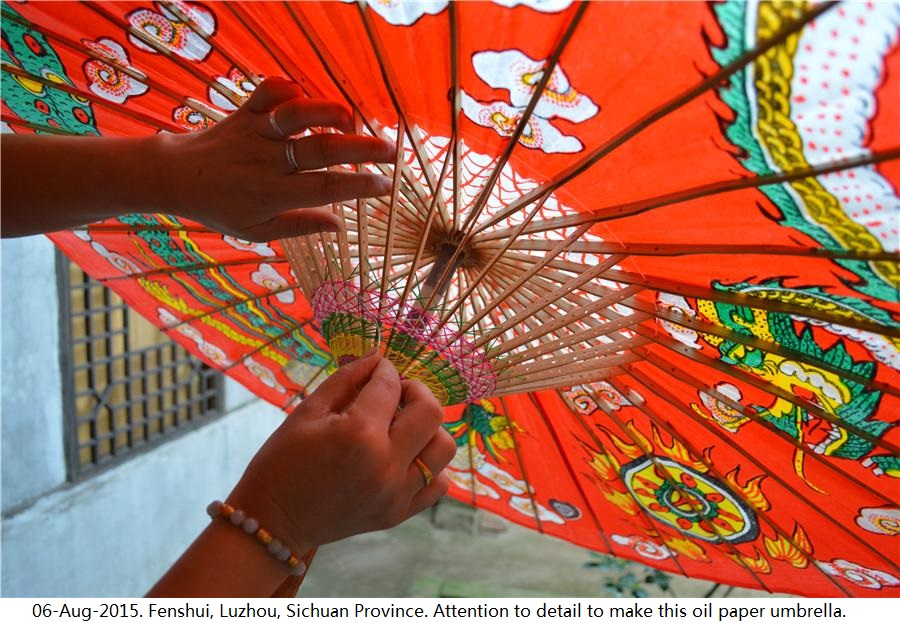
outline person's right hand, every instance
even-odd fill
[[[444,410],[424,384],[416,381],[401,381],[394,366],[379,354],[371,354],[339,369],[302,403],[261,447],[227,501],[300,553],[319,545],[364,532],[392,527],[435,503],[446,491],[450,482],[441,472],[453,457],[457,446],[450,435],[440,426]],[[423,475],[414,460],[419,457],[435,475],[430,485],[425,486]]]
[[[220,122],[202,132],[180,135],[159,135],[160,162],[153,164],[165,172],[159,183],[165,190],[170,212],[201,222],[212,229],[247,240],[259,242],[308,234],[320,231],[337,231],[343,223],[332,211],[330,204],[350,199],[389,195],[393,179],[378,174],[345,170],[327,170],[334,165],[395,161],[395,145],[376,138],[354,134],[353,120],[349,112],[337,102],[307,98],[297,84],[281,78],[270,78],[262,83],[243,106]],[[341,133],[320,133],[289,140],[311,128],[334,128]],[[286,149],[292,150],[297,169],[288,160]]]

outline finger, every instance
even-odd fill
[[[437,475],[448,465],[455,455],[457,449],[455,441],[445,430],[439,429],[422,450],[414,459],[407,473],[407,489],[412,494],[427,485],[425,475],[419,465],[415,462],[416,458],[423,462],[433,476]]]
[[[303,96],[304,92],[300,86],[295,83],[280,77],[273,77],[266,80],[256,88],[244,107],[251,112],[260,113],[268,112],[280,104]]]
[[[278,214],[264,223],[250,227],[240,233],[240,238],[254,242],[267,242],[273,240],[302,236],[320,232],[338,232],[344,229],[341,217],[335,214],[329,208],[305,208],[283,212]]]
[[[401,395],[400,377],[394,365],[388,360],[382,357],[365,384],[358,393],[349,411],[374,423],[384,431],[388,430],[399,406]]]
[[[450,481],[446,474],[442,473],[436,475],[430,485],[422,489],[414,495],[411,501],[407,517],[417,514],[435,504],[440,498],[444,496],[449,488]]]
[[[382,360],[381,354],[376,350],[367,355],[341,367],[329,377],[307,398],[301,403],[301,407],[305,407],[310,413],[323,413],[328,411],[335,412],[343,410],[353,403],[362,387],[367,383]]]
[[[335,128],[345,132],[352,133],[354,129],[352,115],[339,103],[328,100],[301,98],[288,100],[273,108],[271,113],[274,118],[275,127],[270,119],[259,118],[258,132],[264,137],[275,140],[283,139],[287,136],[297,135],[312,127],[324,127]],[[276,127],[281,133],[276,132]]]
[[[389,432],[395,450],[401,458],[410,462],[422,451],[439,430],[443,417],[443,408],[427,387],[419,381],[404,383],[403,399],[404,405],[393,420]],[[443,469],[443,465],[435,462],[437,470]]]
[[[390,177],[369,173],[357,173],[341,171],[317,171],[300,173],[284,180],[289,183],[284,185],[285,194],[283,198],[284,202],[291,207],[309,207],[326,205],[332,203],[359,198],[385,196],[390,194],[393,182]]]
[[[293,140],[290,144],[297,164],[301,170],[310,170],[321,169],[332,165],[374,162],[393,162],[396,154],[395,146],[385,141],[371,137],[330,133],[324,133]]]

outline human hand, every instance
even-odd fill
[[[259,450],[227,501],[245,512],[298,553],[355,534],[392,527],[435,503],[446,491],[450,483],[442,471],[456,453],[453,439],[440,425],[444,410],[426,387],[417,381],[401,381],[393,365],[379,354],[369,355],[338,370],[294,411]],[[414,462],[418,456],[435,475],[430,485],[425,486],[423,475]]]
[[[391,178],[379,174],[322,170],[333,165],[373,162],[394,162],[396,146],[382,140],[353,134],[353,121],[347,110],[335,102],[306,98],[297,84],[278,78],[272,78],[263,82],[241,108],[209,129],[199,133],[182,135],[160,135],[162,184],[171,191],[172,204],[166,207],[172,213],[199,221],[211,228],[243,239],[259,242],[325,231],[338,231],[342,226],[341,219],[324,205],[357,198],[388,195],[391,191]],[[346,133],[324,133],[288,140],[311,127],[334,128]],[[294,169],[285,152],[290,143],[298,169]]]

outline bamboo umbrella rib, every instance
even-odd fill
[[[552,352],[554,346],[558,346],[559,351],[563,351],[567,348],[581,344],[587,344],[588,340],[595,339],[598,328],[584,333],[574,333],[566,339],[549,341],[543,346],[538,348],[525,350],[513,357],[501,359],[494,367],[495,371],[500,374],[513,367],[525,364],[530,361],[546,361],[541,356]],[[650,340],[640,335],[627,339],[623,342],[603,343],[597,346],[588,346],[583,350],[599,354],[606,354],[623,351],[623,349],[636,348],[649,344]],[[567,358],[574,355],[574,349],[568,353],[561,352],[559,356],[549,359],[552,365],[562,365]]]
[[[608,365],[617,365],[624,354],[623,348],[627,348],[629,344],[603,344],[595,346],[589,346],[579,349],[572,349],[567,352],[559,352],[555,356],[543,358],[532,357],[523,362],[518,363],[509,370],[509,374],[521,373],[532,378],[539,378],[538,373],[545,373],[549,370],[566,371],[570,365],[591,363],[591,367],[604,367]],[[632,338],[630,346],[637,347],[639,342],[646,342],[650,340]]]
[[[724,326],[704,321],[696,317],[691,317],[686,314],[669,311],[651,303],[639,300],[635,297],[630,297],[620,303],[637,311],[644,312],[655,318],[703,333],[720,337],[760,350],[809,364],[841,376],[865,387],[894,395],[900,396],[900,390],[873,378],[868,378],[846,369],[777,343],[740,333]]]
[[[644,359],[641,355],[635,352],[620,352],[616,351],[612,354],[601,356],[591,356],[586,349],[581,354],[577,353],[573,356],[574,361],[567,361],[558,366],[546,366],[540,361],[525,365],[520,365],[507,373],[507,378],[513,380],[517,378],[538,381],[552,378],[559,374],[588,372],[598,370],[604,370],[627,363]],[[503,385],[503,380],[498,382],[498,386]]]
[[[581,2],[561,33],[559,39],[545,65],[539,82],[535,87],[527,105],[522,112],[502,154],[495,164],[484,186],[476,199],[471,212],[467,216],[460,229],[463,233],[463,239],[454,251],[438,281],[442,283],[449,278],[451,270],[462,251],[472,239],[472,227],[477,221],[503,168],[523,133],[535,108],[540,100],[564,49],[573,35],[587,8],[587,3]],[[443,326],[455,310],[445,314],[439,326]],[[537,202],[542,205],[549,195],[548,193]],[[538,212],[538,208],[531,213],[532,218]]]
[[[406,107],[402,101],[401,81],[397,79],[382,42],[372,22],[371,12],[367,11],[364,2],[360,1],[357,7],[378,66],[388,95],[394,107],[399,120],[398,131],[398,143],[404,132],[409,139],[410,145],[423,173],[428,190],[433,197],[437,197],[439,210],[446,220],[449,215],[440,193],[440,188],[436,184],[435,174],[415,126],[409,123],[404,112]]]
[[[449,1],[448,6],[451,87],[450,92],[451,126],[451,153],[453,165],[452,170],[452,227],[455,232],[459,226],[460,207],[459,202],[460,181],[459,177],[460,161],[459,118],[461,108],[460,95],[459,64],[459,19],[457,7],[455,3]],[[437,188],[442,189],[442,183]]]
[[[863,318],[844,317],[821,310],[738,292],[724,291],[653,276],[638,275],[619,269],[612,269],[603,276],[607,280],[623,284],[636,284],[652,290],[698,299],[710,300],[752,309],[789,314],[828,322],[873,333],[896,337],[900,337],[900,327],[888,326]],[[578,264],[555,260],[551,265],[576,274]],[[590,285],[585,285],[583,289],[590,292]]]
[[[240,72],[245,77],[257,86],[260,82],[259,78],[247,67],[234,58],[226,48],[217,44],[217,39],[209,36],[198,25],[191,16],[181,11],[177,3],[169,1],[163,2],[167,10],[173,13],[181,21],[187,24],[195,34],[202,38],[207,45],[214,51],[221,55],[229,64]],[[232,99],[232,103],[238,106],[243,102]]]
[[[289,341],[295,341],[293,334],[299,332],[302,328],[312,324],[308,321],[290,326],[272,338],[253,349],[242,353],[240,357],[223,368],[221,372],[226,373],[233,369],[244,361],[283,340]]]
[[[535,108],[544,94],[545,89],[558,65],[561,56],[582,20],[589,3],[585,2],[579,2],[577,7],[560,34],[552,52],[545,62],[544,66],[541,71],[541,77],[534,89],[528,103],[521,113],[514,130],[507,142],[504,150],[496,162],[491,173],[475,201],[471,211],[461,227],[462,231],[471,232],[470,228],[478,218],[487,202],[504,166],[506,165],[528,124]]]
[[[560,173],[508,205],[506,209],[496,215],[492,221],[500,221],[534,201],[544,193],[551,192],[580,175],[639,133],[709,90],[717,88],[731,76],[759,57],[797,32],[814,19],[834,6],[837,2],[823,2],[784,28],[767,40],[757,44],[734,61],[690,88],[654,109],[615,135],[589,154]],[[484,226],[475,229],[475,233],[481,232]]]
[[[831,173],[885,162],[900,158],[900,146],[888,149],[870,152],[862,155],[780,173],[720,181],[646,199],[621,204],[587,212],[579,212],[560,217],[552,217],[535,223],[523,233],[530,234],[575,226],[585,223],[596,223],[629,217],[666,206],[737,191],[801,180]],[[475,232],[479,241],[502,239],[508,234],[509,227],[486,231],[491,226],[500,223],[497,216],[491,222],[480,225]],[[869,259],[870,252],[862,251],[862,259]],[[896,258],[896,253],[888,256]]]
[[[796,499],[800,500],[819,514],[825,516],[829,522],[839,527],[841,531],[857,541],[877,557],[896,569],[900,567],[883,553],[862,539],[829,514],[821,512],[821,506],[807,497],[778,474],[777,470],[770,470],[740,444],[729,438],[719,430],[705,426],[706,430],[713,430],[719,440],[723,442],[754,465],[764,474],[786,489]],[[630,369],[629,373],[636,381],[692,419],[702,425],[704,424],[697,414],[658,382],[638,371]],[[678,435],[669,423],[658,416],[653,420],[681,443],[687,447],[724,483],[725,479],[716,471],[712,463],[708,462],[702,453],[696,451],[686,437]],[[767,521],[773,528],[806,556],[810,556],[794,540],[783,531],[779,530],[773,521]],[[729,488],[732,493],[740,497],[752,507],[753,503],[746,499],[738,492]],[[643,411],[650,408],[643,405],[639,407]],[[767,513],[760,513],[760,517],[767,518]],[[618,385],[614,380],[613,385]]]
[[[579,276],[572,279],[552,293],[553,298],[541,299],[535,301],[530,305],[518,312],[515,316],[505,323],[497,327],[492,334],[495,337],[504,332],[512,325],[520,323],[523,316],[531,316],[536,309],[551,304],[605,272],[620,262],[625,256],[610,256],[603,262],[585,271]],[[475,343],[480,346],[490,339],[486,336]],[[605,303],[599,307],[606,307]]]
[[[529,478],[528,478],[526,469],[520,453],[519,446],[515,431],[515,426],[511,424],[508,429],[512,443],[515,456],[518,463],[521,475],[525,485],[525,489],[530,501],[531,508],[535,522],[537,531],[542,534],[544,533],[543,526],[538,507]],[[501,397],[499,399],[504,412],[508,419],[511,412],[505,400]]]
[[[806,448],[792,436],[761,417],[755,410],[748,408],[704,384],[675,366],[661,360],[653,353],[646,355],[645,361],[656,368],[664,374],[670,376],[700,392],[704,393],[727,405],[783,440],[793,447],[829,470],[834,472],[841,478],[852,482],[857,486],[881,501],[880,503],[893,504],[894,500],[872,488],[850,473],[840,469],[833,461],[829,461],[823,456],[813,452],[808,452]],[[699,424],[706,425],[700,417],[681,401],[677,401],[675,405]],[[626,367],[628,374],[637,379],[641,378],[650,379],[650,375],[643,375],[633,367]],[[727,443],[731,443],[729,437],[722,437]],[[648,382],[640,381],[646,385]]]
[[[831,249],[819,247],[802,247],[782,245],[750,244],[683,244],[588,241],[580,241],[572,245],[570,252],[575,253],[587,253],[600,255],[619,254],[634,256],[652,256],[717,255],[766,255],[819,258],[830,260],[839,259],[858,259],[868,261],[900,261],[900,255],[887,251],[870,251],[862,249]],[[523,238],[514,242],[509,248],[514,251],[543,251],[549,249],[553,243],[549,240]],[[476,248],[496,249],[501,244],[493,240],[489,242],[478,242]]]
[[[391,202],[392,208],[388,216],[387,228],[383,261],[382,277],[380,287],[380,293],[378,305],[378,314],[381,315],[385,294],[387,290],[388,277],[390,270],[393,252],[393,242],[395,215],[395,209],[399,189],[398,184],[403,156],[404,137],[406,128],[406,120],[401,117],[398,127],[398,136]]]
[[[552,440],[565,467],[571,481],[575,485],[584,507],[587,511],[598,534],[605,545],[608,552],[612,552],[612,544],[603,528],[582,484],[581,479],[575,469],[567,452],[564,451],[562,443],[556,431],[551,425],[548,415],[542,405],[533,394],[527,394],[529,399],[542,421]]]
[[[169,124],[168,121],[156,119],[148,115],[118,105],[90,92],[83,91],[75,87],[49,80],[41,76],[35,75],[3,61],[2,70],[8,73],[40,84],[45,87],[63,92],[87,100],[123,117],[129,118],[149,126],[154,130],[162,129],[175,133],[184,133],[183,129],[177,126]]]
[[[615,457],[615,453],[602,441],[595,430],[582,418],[569,408],[562,411],[571,416],[577,427],[582,429],[586,435],[590,438],[594,445],[594,448],[579,438],[574,432],[572,433],[578,443],[586,447],[592,454],[598,450],[607,456]],[[640,516],[644,521],[647,531],[654,534],[660,534],[659,530],[647,510],[640,503],[625,481],[620,471],[616,469],[616,477],[637,509]],[[688,576],[677,557],[672,555],[670,558],[677,567],[682,575]],[[685,538],[690,537],[680,526],[671,526],[675,531]],[[549,422],[549,414],[542,410],[542,414]],[[531,401],[537,401],[533,396]]]
[[[494,396],[537,391],[548,389],[555,389],[561,386],[571,386],[603,380],[615,375],[624,373],[622,368],[615,366],[610,368],[556,376],[555,378],[532,382],[525,379],[500,379],[506,382],[502,386],[498,383]]]
[[[645,403],[639,401],[636,406],[648,419],[668,433],[673,439],[684,446],[689,452],[693,460],[701,462],[713,477],[734,496],[740,499],[750,508],[755,508],[753,501],[743,492],[729,482],[725,477],[685,436],[679,435],[675,429],[669,426],[667,422]],[[797,544],[793,537],[784,530],[764,511],[760,510],[756,515],[772,528],[775,533],[786,540],[802,554],[808,563],[814,566],[847,597],[851,596],[847,590],[832,576],[817,566],[811,554]],[[609,413],[609,417],[627,434],[629,433],[619,418]],[[615,379],[611,379],[611,383],[615,389],[621,393],[626,390],[622,384]],[[743,561],[739,553],[732,544],[733,559]],[[751,458],[751,462],[762,469],[764,473],[769,473],[756,460]],[[661,465],[666,474],[667,480],[672,475],[665,466]],[[672,478],[669,482],[683,491],[677,483],[676,479]],[[791,487],[787,487],[792,494],[799,495],[798,491]],[[739,448],[740,453],[745,457],[749,454]],[[693,496],[687,495],[687,499],[694,500]],[[717,437],[721,437],[721,433],[717,431]],[[648,458],[652,455],[647,454]]]
[[[828,422],[846,432],[850,432],[880,448],[895,454],[900,454],[900,448],[893,444],[841,419],[826,409],[806,399],[796,395],[738,367],[696,351],[675,340],[665,338],[638,325],[634,330],[662,346],[687,358],[724,373],[740,381],[763,391],[773,396],[784,400],[808,413]],[[647,360],[650,353],[641,348],[636,354]]]
[[[519,338],[502,342],[502,346],[488,351],[491,358],[499,358],[528,344],[537,337],[566,327],[573,332],[571,337],[567,338],[556,337],[553,342],[557,344],[562,348],[582,340],[591,340],[627,329],[647,319],[647,316],[635,314],[631,316],[623,316],[618,319],[599,323],[588,329],[576,332],[565,322],[568,318],[563,316],[543,325],[536,331]],[[508,361],[515,362],[520,358],[528,356],[533,356],[538,353],[530,348],[502,359],[504,363]],[[601,300],[591,304],[593,306],[602,307],[605,302]],[[585,313],[593,313],[598,310],[592,308],[584,308]]]
[[[266,258],[258,257],[218,262],[192,264],[155,269],[107,277],[101,277],[96,280],[104,284],[127,280],[160,276],[169,276],[179,274],[212,270],[221,268],[225,269],[240,266],[264,264],[283,264],[289,261],[284,257]]]
[[[342,94],[356,116],[363,121],[373,135],[382,138],[386,138],[381,127],[364,107],[363,99],[358,94],[351,90],[351,83],[341,71],[337,62],[317,35],[302,11],[297,5],[289,3],[286,6],[294,22],[308,42],[335,86]],[[415,205],[426,205],[427,194],[410,168],[404,164],[403,168],[404,176],[418,199]],[[361,131],[362,127],[358,123],[357,132]]]
[[[4,114],[0,116],[0,120],[9,125],[29,129],[38,132],[46,133],[64,136],[83,136],[81,133],[51,126],[29,122]]]
[[[672,487],[679,493],[681,499],[687,501],[695,513],[701,510],[699,502],[694,495],[688,493],[679,479],[675,478],[669,468],[650,452],[632,430],[628,428],[625,424],[604,401],[599,401],[600,408],[606,415],[635,445],[643,455],[645,459],[649,460],[657,473]],[[714,532],[717,540],[714,544],[728,549],[733,560],[747,571],[764,591],[773,592],[743,558],[736,545],[724,537],[720,527],[713,522],[707,522]],[[742,498],[736,491],[725,483],[722,483],[732,494]],[[659,421],[647,414],[654,423]]]
[[[305,72],[294,63],[290,55],[285,53],[268,34],[269,29],[259,22],[239,3],[226,2],[222,5],[229,10],[235,18],[243,27],[245,32],[250,33],[281,69],[284,74],[290,76],[301,88],[307,96],[314,98],[323,98],[323,93],[319,87],[306,76]]]
[[[418,238],[418,242],[415,246],[416,250],[400,300],[399,308],[404,309],[411,291],[414,277],[421,267],[426,244],[428,240],[431,229],[437,214],[437,194],[435,194],[429,204],[428,210],[424,227]],[[441,188],[448,172],[448,167],[449,159],[445,158],[443,167],[438,179],[438,188]],[[388,345],[392,344],[394,332],[392,327],[390,338],[388,340]]]

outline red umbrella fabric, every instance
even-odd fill
[[[736,585],[810,595],[896,596],[900,592],[898,488],[898,218],[899,4],[606,3],[524,0],[453,4],[438,0],[418,3],[35,3],[3,5],[3,130],[120,137],[203,130],[236,109],[266,76],[291,77],[311,96],[339,100],[352,110],[363,133],[392,138],[402,145],[393,198],[333,206],[347,225],[347,234],[252,244],[165,214],[167,198],[160,189],[160,213],[126,216],[50,237],[70,257],[181,343],[273,404],[289,410],[342,362],[379,345],[406,375],[422,379],[448,407],[445,424],[460,448],[449,470],[453,496],[554,536],[670,571]]]

